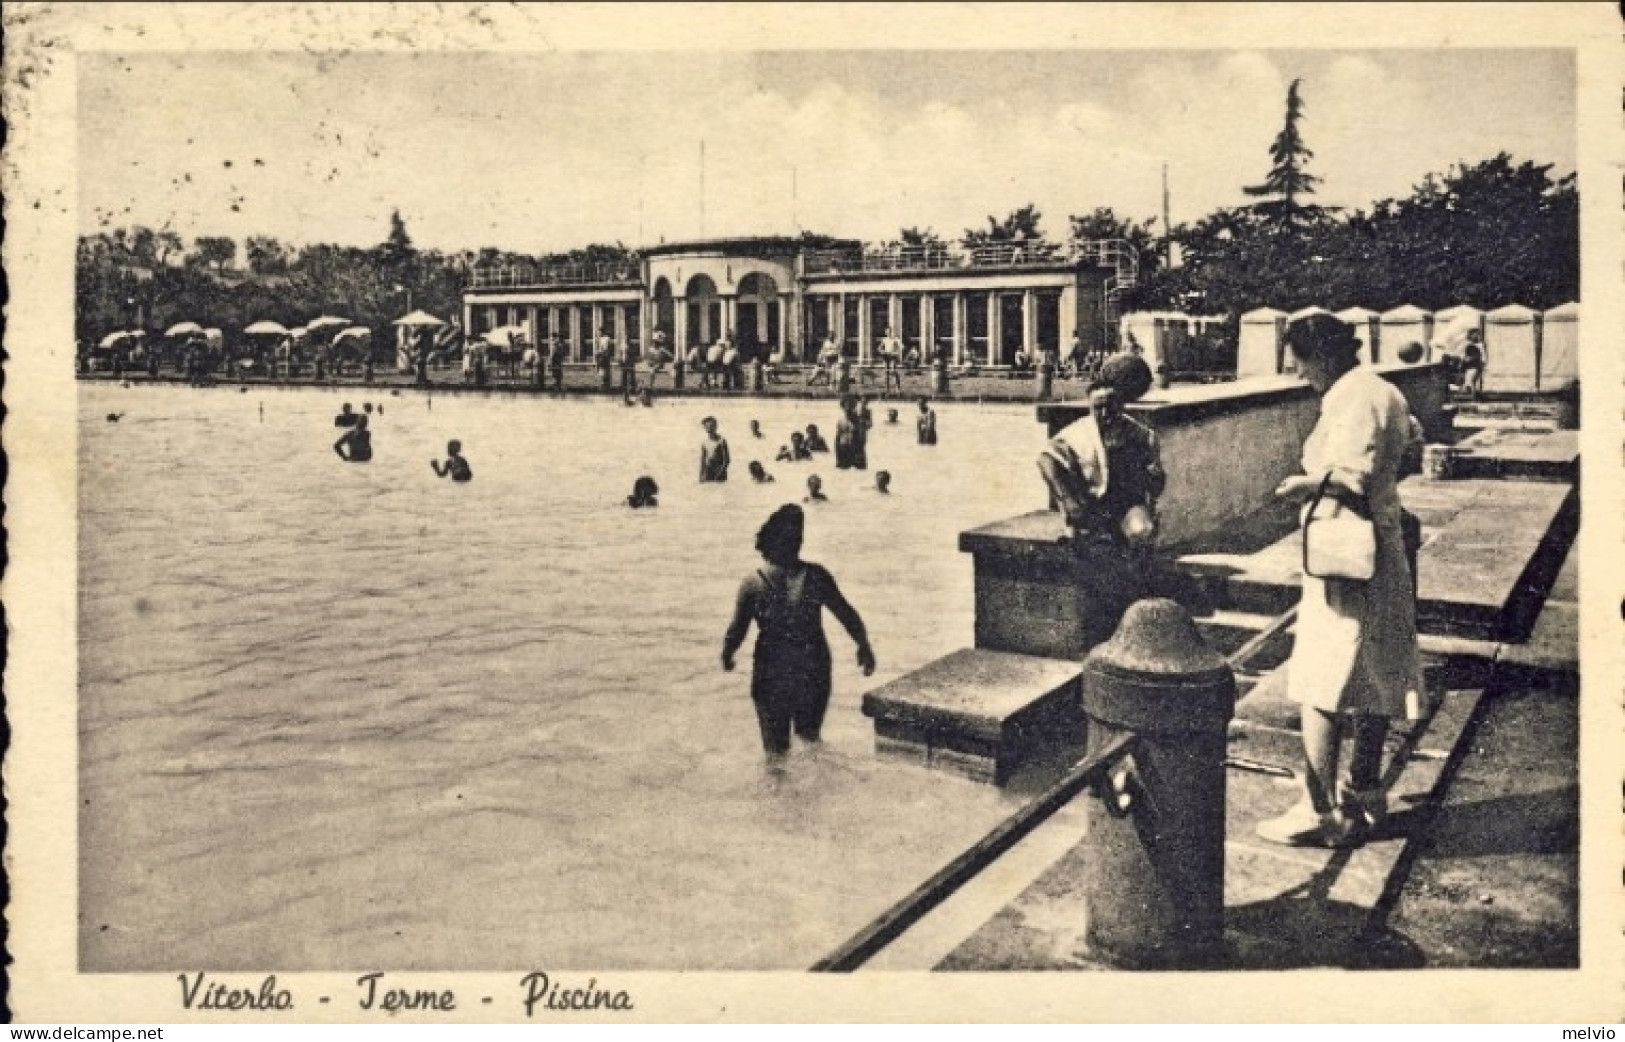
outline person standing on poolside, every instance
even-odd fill
[[[724,388],[730,390],[740,390],[742,386],[742,379],[741,358],[739,350],[725,334],[721,342],[723,348],[722,367]]]
[[[631,339],[627,339],[621,346],[619,360],[620,364],[623,394],[629,396],[635,394],[637,390],[637,377],[636,368],[639,360],[637,348]]]
[[[772,514],[756,535],[756,547],[765,564],[741,582],[733,618],[724,637],[721,662],[726,671],[735,669],[735,656],[753,622],[759,627],[753,658],[751,694],[769,767],[779,767],[789,750],[791,730],[805,743],[818,743],[832,688],[831,652],[822,626],[822,610],[827,607],[857,645],[857,661],[865,676],[872,675],[877,664],[860,614],[845,600],[832,575],[822,566],[800,560],[806,516],[800,507],[787,503]]]
[[[706,434],[700,448],[700,470],[699,481],[704,482],[726,482],[730,460],[728,443],[718,432],[718,425],[714,417],[708,416],[701,421]]]
[[[1357,843],[1383,827],[1388,809],[1381,762],[1391,721],[1426,716],[1427,700],[1416,628],[1416,591],[1397,486],[1415,433],[1405,398],[1370,367],[1358,364],[1358,342],[1351,328],[1330,314],[1312,314],[1289,323],[1284,336],[1300,374],[1320,398],[1320,414],[1302,449],[1303,473],[1286,478],[1275,491],[1290,502],[1305,504],[1323,494],[1370,519],[1375,541],[1374,574],[1367,580],[1303,575],[1294,647],[1287,669],[1287,697],[1298,704],[1305,767],[1299,801],[1282,815],[1257,824],[1259,837],[1286,845],[1335,847]],[[1352,738],[1347,775],[1338,774],[1342,738]]]
[[[563,378],[565,355],[564,345],[557,335],[549,337],[548,358],[548,365],[553,384],[554,392],[563,391]]]
[[[606,330],[601,330],[600,334],[596,341],[594,353],[594,361],[599,373],[601,390],[610,390],[612,386],[612,367],[614,352],[614,343]]]
[[[885,335],[879,342],[878,349],[883,364],[884,376],[882,394],[888,393],[894,385],[898,393],[903,393],[899,367],[903,351],[903,341],[895,335],[892,329],[888,327]]]
[[[714,381],[721,381],[726,388],[726,375],[723,369],[724,358],[727,350],[725,338],[720,338],[708,348],[705,357],[705,366],[702,378],[702,386],[709,389],[714,387]]]

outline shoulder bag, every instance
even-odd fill
[[[1303,573],[1319,578],[1369,581],[1375,574],[1376,552],[1375,528],[1364,500],[1327,495],[1330,474],[1321,483],[1305,513],[1302,525]]]

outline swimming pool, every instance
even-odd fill
[[[939,406],[940,446],[915,446],[911,406],[889,427],[879,403],[866,474],[836,471],[829,455],[800,465],[771,462],[790,429],[815,421],[831,437],[839,414],[832,402],[670,400],[644,410],[606,401],[378,394],[371,464],[345,465],[332,453],[332,414],[361,390],[80,387],[80,959],[84,971],[595,968],[802,969],[854,932],[1011,811],[1014,800],[985,785],[874,758],[863,690],[972,642],[971,565],[955,548],[959,531],[1043,504],[1034,461],[1044,435],[1029,406]],[[749,642],[736,673],[722,673],[717,658],[739,580],[756,565],[754,530],[816,470],[831,500],[810,508],[805,557],[828,565],[868,624],[880,669],[866,681],[838,624],[825,620],[835,654],[835,693],[820,753],[796,749],[783,779],[766,776],[749,695]],[[717,416],[735,459],[727,485],[697,484],[699,417]],[[459,437],[476,476],[467,486],[435,478],[428,464]],[[620,502],[643,472],[661,484],[660,509],[632,512]],[[779,480],[755,486],[744,469],[758,457]],[[868,489],[878,468],[895,475],[889,498]],[[768,440],[750,438],[748,419],[759,418]]]

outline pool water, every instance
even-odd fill
[[[876,759],[861,692],[972,641],[971,565],[955,548],[959,531],[1042,505],[1035,458],[1044,436],[1029,407],[939,406],[940,446],[916,446],[910,406],[893,428],[878,405],[867,474],[835,471],[830,455],[794,465],[771,461],[790,429],[814,421],[831,438],[839,415],[832,402],[670,400],[644,410],[610,401],[380,394],[371,464],[343,464],[332,451],[332,414],[363,391],[94,386],[80,389],[81,965],[86,971],[597,968],[802,969],[864,925],[1014,809],[1013,798],[959,777]],[[806,558],[827,565],[869,626],[880,669],[865,680],[846,636],[827,615],[836,685],[822,749],[796,748],[782,778],[766,773],[748,691],[750,641],[731,674],[717,660],[739,580],[755,568],[754,530],[816,470],[831,500],[809,508]],[[735,459],[728,484],[698,485],[699,418],[717,416]],[[436,478],[429,465],[456,436],[476,475],[466,486]],[[644,472],[661,484],[658,510],[630,511],[621,501]],[[744,471],[759,457],[778,481],[756,486]],[[892,496],[869,489],[878,468],[894,473]],[[748,419],[759,418],[768,440],[750,438]]]

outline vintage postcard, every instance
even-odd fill
[[[1610,4],[11,5],[5,14],[7,722],[10,1007],[19,1022],[1512,1021],[1611,1024],[1621,1016],[1620,668],[1622,152],[1620,13]]]

